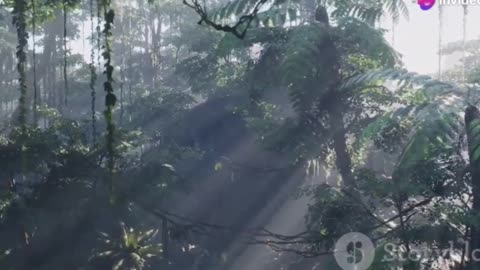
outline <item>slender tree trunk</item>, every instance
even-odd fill
[[[439,27],[438,46],[438,79],[440,80],[442,77],[442,49],[443,43],[442,39],[443,27],[443,9],[442,5],[438,5],[439,17]]]
[[[395,34],[396,30],[395,27],[396,25],[395,20],[392,19],[392,29],[391,27],[392,35],[392,44],[391,44],[393,48],[395,45]]]
[[[129,101],[128,99],[129,107],[129,122],[131,122],[132,118],[132,106],[133,102],[132,91],[132,82],[131,73],[127,73],[130,75],[127,75],[128,81],[128,89]],[[129,42],[128,70],[132,70],[131,69],[133,58],[133,47],[131,43]],[[132,25],[132,19],[130,15],[129,18],[129,28],[128,32],[131,33]]]
[[[152,60],[150,46],[150,37],[151,37],[150,33],[150,29],[148,21],[149,21],[150,17],[147,10],[143,8],[144,12],[145,23],[144,26],[144,57],[145,61],[143,69],[143,75],[144,83],[149,86],[153,88],[153,79],[152,64]],[[153,37],[153,32],[152,34],[152,39]]]
[[[91,101],[91,116],[92,138],[92,144],[94,148],[97,144],[96,139],[97,134],[96,123],[96,91],[95,87],[97,76],[95,65],[95,37],[94,20],[95,16],[94,9],[94,0],[89,0],[90,18],[90,22],[91,26],[90,28],[92,40],[92,45],[90,55],[90,79]]]
[[[327,109],[330,121],[330,126],[332,133],[333,146],[336,157],[336,166],[338,171],[342,177],[345,187],[349,188],[355,186],[354,178],[352,172],[352,163],[350,154],[348,153],[347,142],[347,132],[344,121],[343,112],[343,104],[342,99],[337,90],[338,86],[341,84],[340,61],[339,55],[333,39],[329,38],[324,44],[321,49],[332,59],[330,60],[331,66],[331,71],[330,96],[329,100],[325,103],[329,105]],[[318,9],[325,8],[319,5]]]
[[[480,158],[478,154],[480,143],[480,133],[478,130],[480,127],[480,111],[475,106],[469,106],[465,112],[465,120],[467,131],[467,138],[469,151],[470,169],[472,180],[472,187],[473,201],[472,212],[474,219],[474,223],[471,229],[470,252],[467,256],[471,257],[471,251],[480,249],[480,222],[479,218],[480,212]],[[470,269],[480,269],[480,261],[470,260]]]
[[[333,147],[335,152],[336,158],[336,167],[339,172],[346,187],[351,187],[355,185],[354,180],[352,172],[352,164],[350,155],[348,151],[346,140],[346,133],[341,106],[334,106],[329,110],[330,120],[330,124],[333,131]]]
[[[120,70],[121,81],[120,86],[120,118],[119,122],[121,127],[123,123],[124,113],[124,89],[126,77],[125,74],[125,46],[126,45],[122,44],[122,58]]]
[[[67,63],[68,65],[67,58],[68,54],[67,41],[67,5],[66,1],[64,1],[63,6],[63,51],[64,55],[63,56],[64,64],[63,68],[64,84],[65,89],[64,90],[64,102],[65,108],[67,107],[68,103],[68,98],[69,90],[67,74]]]
[[[462,51],[462,83],[464,83],[465,84],[467,80],[466,77],[466,66],[465,62],[466,54],[466,50],[467,30],[467,21],[468,9],[468,5],[463,5],[463,32]]]
[[[31,0],[32,12],[32,48],[32,56],[33,78],[33,87],[34,91],[33,106],[33,119],[34,125],[35,127],[38,123],[37,113],[38,101],[38,96],[37,98],[38,93],[37,84],[36,57],[36,18],[35,20],[36,12],[36,8],[35,1],[37,0]]]

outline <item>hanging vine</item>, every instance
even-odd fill
[[[96,95],[95,85],[97,78],[95,67],[95,49],[92,45],[90,56],[90,63],[89,67],[90,71],[90,78],[91,100],[91,110],[92,138],[93,146],[97,145],[96,144],[96,133],[97,135],[96,128],[96,107],[95,109]],[[90,18],[91,28],[92,40],[94,39],[94,16],[95,18],[94,10],[94,0],[89,0]]]
[[[63,69],[64,83],[65,90],[64,97],[64,103],[66,107],[68,104],[68,96],[69,90],[67,74],[67,64],[68,66],[67,59],[68,52],[67,49],[67,1],[65,0],[63,2],[63,27],[64,25],[63,32],[63,47],[64,57],[63,55],[64,61]]]
[[[12,12],[12,22],[16,29],[17,35],[17,47],[16,56],[18,61],[17,65],[17,69],[19,76],[20,95],[19,102],[19,112],[18,119],[23,135],[26,131],[26,118],[27,114],[26,101],[26,94],[27,90],[25,69],[26,63],[26,57],[25,48],[28,44],[28,34],[26,31],[27,22],[26,24],[26,14],[28,5],[26,0],[16,0]]]
[[[106,93],[105,102],[106,109],[104,113],[106,122],[107,132],[107,137],[106,139],[108,155],[108,161],[107,165],[109,173],[108,186],[112,195],[113,193],[113,177],[115,161],[114,144],[114,138],[115,126],[113,122],[113,108],[116,102],[116,97],[113,90],[113,74],[114,68],[111,63],[112,45],[111,47],[112,27],[115,14],[113,9],[110,8],[111,4],[111,0],[102,0],[102,7],[104,11],[104,17],[105,21],[103,33],[104,35],[104,46],[103,57],[105,62],[104,66],[105,68],[104,73],[106,76],[106,80],[104,84],[104,89]]]
[[[37,77],[36,66],[36,12],[36,5],[35,0],[31,0],[32,14],[32,47],[33,45],[32,52],[32,56],[33,64],[32,62],[33,70],[33,86],[34,90],[33,109],[33,115],[34,125],[37,125],[37,121],[38,121],[37,117],[38,101]]]

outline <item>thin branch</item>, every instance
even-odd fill
[[[191,3],[187,0],[183,0],[183,4],[189,7],[195,11],[200,17],[200,21],[197,23],[200,25],[204,23],[209,26],[214,28],[216,30],[231,33],[240,39],[242,39],[245,37],[246,33],[252,22],[256,17],[260,9],[268,0],[258,0],[253,9],[249,14],[244,15],[240,17],[236,23],[232,26],[225,24],[220,24],[215,22],[209,18],[206,7],[198,3],[198,0],[191,0]],[[242,30],[238,30],[243,25],[246,27]]]

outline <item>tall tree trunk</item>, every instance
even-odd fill
[[[443,27],[443,9],[442,5],[438,5],[438,9],[439,13],[438,14],[439,22],[439,26],[438,45],[438,79],[440,80],[442,77],[442,49],[443,43],[442,39]]]
[[[395,33],[396,35],[395,31],[396,33],[395,29],[396,31],[395,27],[397,25],[395,25],[396,23],[394,19],[392,19],[392,25],[391,29],[392,33],[392,44],[391,44],[393,48],[395,45]]]
[[[330,95],[329,101],[324,102],[330,106],[327,108],[329,116],[330,126],[332,133],[333,146],[336,157],[336,167],[342,177],[345,187],[349,188],[354,186],[355,184],[352,172],[352,163],[350,155],[348,152],[347,143],[347,131],[344,123],[342,98],[338,92],[337,89],[341,82],[340,60],[338,52],[332,38],[329,38],[322,47],[322,51],[326,52],[326,55],[332,59],[330,60],[331,66],[331,80],[329,89]],[[319,6],[317,12],[318,13],[323,13],[328,14],[323,6]],[[324,9],[323,12],[319,9]]]
[[[28,48],[28,34],[26,31],[27,23],[26,14],[28,5],[25,0],[19,0],[15,2],[14,7],[12,11],[13,23],[17,31],[17,41],[18,41],[16,54],[17,56],[17,70],[19,77],[18,81],[19,83],[20,96],[18,106],[19,110],[15,120],[16,120],[22,129],[22,133],[26,131],[27,112],[27,108],[26,95],[27,97],[26,70],[27,59],[25,49]]]
[[[466,55],[466,50],[467,30],[467,21],[468,9],[468,5],[463,5],[463,31],[462,50],[462,77],[461,80],[463,81],[461,82],[465,84],[467,80],[466,77],[466,65],[465,61]]]
[[[150,41],[150,28],[149,23],[150,17],[147,10],[142,7],[144,11],[145,24],[144,25],[144,57],[145,61],[143,67],[143,75],[144,83],[149,86],[153,88],[153,79],[152,64],[152,60],[150,46],[151,46]],[[152,33],[152,37],[153,39],[153,35]]]
[[[350,155],[347,148],[346,137],[346,131],[344,126],[343,115],[340,109],[339,105],[338,108],[332,108],[330,111],[330,124],[333,131],[333,147],[335,152],[336,158],[336,167],[339,172],[346,187],[353,187],[355,183],[352,172],[352,164]]]
[[[94,9],[94,0],[89,0],[90,18],[90,22],[91,26],[90,28],[92,40],[92,45],[90,53],[90,63],[89,67],[90,71],[90,79],[91,101],[91,110],[92,144],[94,148],[97,144],[96,139],[97,134],[96,127],[96,91],[95,86],[97,78],[96,70],[95,65],[95,46],[94,42],[95,38],[94,20],[95,16]]]
[[[304,18],[307,18],[307,20],[313,20],[315,15],[315,11],[316,3],[318,1],[312,0],[304,0],[303,5],[303,7],[305,14]]]
[[[37,113],[38,101],[37,77],[36,64],[37,66],[36,59],[36,17],[35,19],[36,13],[36,8],[35,1],[37,0],[31,0],[32,12],[32,57],[33,79],[33,87],[34,91],[33,106],[33,120],[35,127],[38,123]]]
[[[67,41],[67,2],[64,0],[63,7],[63,54],[64,52],[63,57],[64,63],[63,67],[64,87],[65,87],[64,92],[64,102],[65,108],[67,107],[68,103],[68,98],[69,90],[67,74],[67,63],[68,65],[67,58],[68,54]]]
[[[472,181],[472,190],[473,198],[472,215],[474,218],[474,223],[471,229],[470,250],[471,251],[480,249],[480,222],[479,218],[480,212],[480,111],[475,106],[469,106],[465,111],[465,121],[467,132],[467,137],[469,153],[470,166],[470,170]],[[470,260],[471,269],[480,269],[480,261]]]
[[[132,73],[128,71],[127,75],[128,81],[128,93],[129,97],[128,101],[129,107],[129,123],[131,122],[132,118],[132,106],[133,102],[132,91]],[[133,58],[133,47],[131,43],[131,41],[129,41],[128,48],[129,48],[128,65],[128,70],[131,70],[132,66]],[[132,33],[132,20],[131,16],[129,16],[128,33]]]

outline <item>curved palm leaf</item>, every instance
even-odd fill
[[[385,15],[386,11],[392,18],[396,24],[401,16],[408,18],[409,16],[408,8],[403,0],[385,0],[381,1],[375,0],[366,0],[362,1],[350,0],[324,0],[325,3],[335,7],[335,10],[332,15],[337,18],[352,17],[357,18],[365,22],[373,25],[375,22],[379,21],[381,17]]]
[[[335,55],[334,48],[327,46],[331,43],[328,28],[321,24],[314,24],[296,27],[294,31],[290,31],[285,47],[284,55],[281,67],[281,74],[284,81],[288,88],[291,103],[295,110],[301,115],[310,112],[314,105],[315,101],[325,95],[328,88],[327,86],[332,78],[334,69],[331,68],[335,61]]]
[[[402,86],[410,87],[409,93],[422,96],[421,101],[406,100],[407,105],[401,105],[379,117],[367,127],[359,140],[364,141],[371,138],[382,131],[390,121],[402,121],[407,119],[413,123],[411,129],[401,153],[397,160],[394,173],[406,177],[419,162],[438,158],[435,153],[457,150],[459,141],[466,130],[462,118],[466,105],[465,98],[467,93],[462,89],[452,84],[437,81],[427,76],[420,75],[403,70],[389,69],[391,70],[376,71],[351,78],[341,87],[351,90],[361,88],[373,82],[382,84],[387,80],[396,80]],[[467,132],[477,131],[476,121],[471,121],[470,128],[467,119]],[[480,139],[477,148],[472,148],[471,153],[476,151],[480,152]],[[475,135],[470,137],[478,139]]]
[[[359,53],[367,56],[381,63],[385,67],[392,67],[399,63],[400,57],[385,39],[382,31],[374,28],[369,24],[354,18],[341,18],[338,22],[333,33],[341,40],[341,46],[345,47],[345,54]]]
[[[340,87],[340,89],[347,89],[351,90],[360,88],[374,84],[381,85],[388,81],[395,81],[400,89],[408,87],[420,87],[423,89],[423,93],[427,96],[433,97],[434,96],[438,97],[454,93],[461,96],[463,96],[466,92],[453,84],[436,80],[429,76],[423,75],[403,69],[397,69],[393,68],[391,69],[385,69],[377,70],[354,76],[344,81]]]
[[[465,116],[465,121],[467,133],[468,143],[470,162],[474,168],[478,171],[480,171],[480,111],[474,106],[470,106],[466,109]]]

